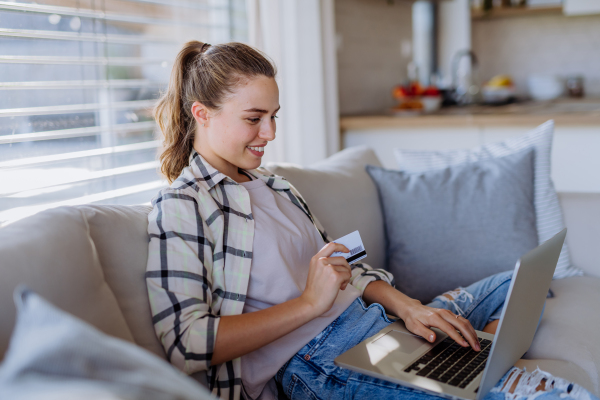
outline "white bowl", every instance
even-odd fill
[[[563,79],[558,76],[552,75],[545,75],[537,74],[535,75],[530,75],[528,79],[528,86],[530,95],[534,100],[545,101],[555,99],[561,96],[565,90],[565,85]]]
[[[428,113],[434,112],[440,109],[442,101],[442,97],[440,96],[424,96],[420,98],[423,105],[423,112]]]
[[[483,102],[487,104],[501,104],[506,102],[512,98],[516,97],[516,90],[514,86],[504,87],[494,87],[484,86],[482,89],[482,94]]]

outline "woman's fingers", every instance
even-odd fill
[[[315,312],[319,315],[329,310],[334,303],[340,289],[345,289],[351,278],[351,272],[350,267],[344,257],[329,257],[337,251],[346,253],[350,251],[343,245],[336,243],[329,243],[320,250],[316,255],[312,257],[310,262],[306,286],[301,296],[303,300],[313,308]]]
[[[336,271],[343,274],[346,276],[351,277],[351,270],[348,266],[342,265],[337,265],[331,264],[331,267]]]
[[[467,346],[470,344],[459,334],[454,326],[448,322],[440,315],[436,314],[438,316],[438,320],[435,324],[431,324],[441,330],[450,336],[454,340],[459,344],[463,346]]]
[[[340,284],[340,289],[345,290],[345,289],[351,278],[351,269],[345,258],[341,257],[319,257],[319,263],[322,268],[331,268],[336,274]]]
[[[459,344],[466,347],[470,345],[474,350],[479,351],[480,347],[478,338],[476,332],[468,320],[454,314],[450,310],[432,308],[418,304],[411,307],[405,322],[407,327],[410,331],[423,337],[431,342],[435,341],[435,332],[428,328],[434,327],[440,329]]]
[[[440,316],[448,323],[454,327],[450,329],[455,333],[457,328],[462,335],[462,339],[456,342],[463,343],[465,339],[470,345],[474,350],[479,351],[480,349],[479,341],[476,333],[474,329],[468,320],[460,316],[458,316],[450,312],[442,312]],[[445,331],[446,333],[451,334],[449,333]]]
[[[347,268],[349,270],[351,270],[351,268],[347,261],[344,257],[340,256],[336,257],[330,257],[324,258],[324,262],[328,264],[339,266],[343,266]]]
[[[461,316],[459,316],[450,312],[443,313],[443,318],[461,332],[463,336],[471,345],[474,349],[478,350],[479,343],[477,335],[475,330],[467,319]]]
[[[340,290],[345,290],[346,287],[349,283],[351,278],[351,274],[350,269],[344,266],[332,265],[332,266],[342,280],[340,286]]]
[[[349,249],[345,246],[341,244],[333,242],[331,242],[327,244],[317,253],[318,258],[319,257],[327,257],[331,256],[334,252],[341,252],[348,253]]]
[[[337,271],[343,272],[341,271],[347,272],[351,277],[351,268],[345,258],[340,256],[341,257],[320,257],[319,261],[323,267],[331,266],[333,268]]]
[[[435,341],[436,337],[435,332],[430,329],[424,325],[419,321],[418,321],[410,326],[407,323],[407,328],[413,333],[417,335],[422,337],[428,341],[432,343]]]
[[[434,342],[436,338],[435,332],[428,328],[435,327],[441,330],[447,334],[458,343],[467,347],[468,344],[453,327],[453,326],[443,319],[438,312],[443,310],[434,309],[424,306],[419,306],[421,312],[425,311],[427,312],[417,314],[412,318],[405,320],[410,331],[424,338],[430,342]]]

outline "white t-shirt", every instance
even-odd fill
[[[303,293],[308,275],[310,260],[325,244],[319,233],[308,217],[294,204],[271,190],[263,180],[259,179],[241,183],[249,192],[252,212],[255,222],[255,231],[253,247],[253,256],[248,289],[243,313],[258,311],[298,297]],[[243,356],[241,361],[243,386],[246,393],[253,398],[258,398],[267,383],[287,361],[334,320],[360,295],[360,291],[349,284],[345,290],[340,290],[333,306],[328,312],[277,340],[253,352]]]

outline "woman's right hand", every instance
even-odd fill
[[[331,242],[324,246],[316,255],[311,258],[307,280],[306,287],[300,298],[312,307],[318,317],[331,309],[340,289],[344,291],[351,278],[351,267],[343,256],[333,257],[329,257],[335,252],[342,252],[346,253],[350,251],[342,244]]]

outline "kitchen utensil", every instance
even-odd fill
[[[454,90],[454,98],[458,105],[465,105],[474,104],[480,101],[481,95],[479,85],[477,81],[478,61],[474,52],[470,50],[461,50],[455,54],[452,60],[452,86]],[[458,74],[460,61],[464,57],[468,57],[470,60],[470,67],[461,77],[460,82]]]
[[[569,97],[579,98],[584,96],[584,90],[583,77],[578,75],[568,76],[566,83],[567,90]]]
[[[534,100],[543,101],[553,100],[561,96],[564,92],[565,87],[563,79],[555,75],[534,74],[529,76],[527,81],[530,95]]]

